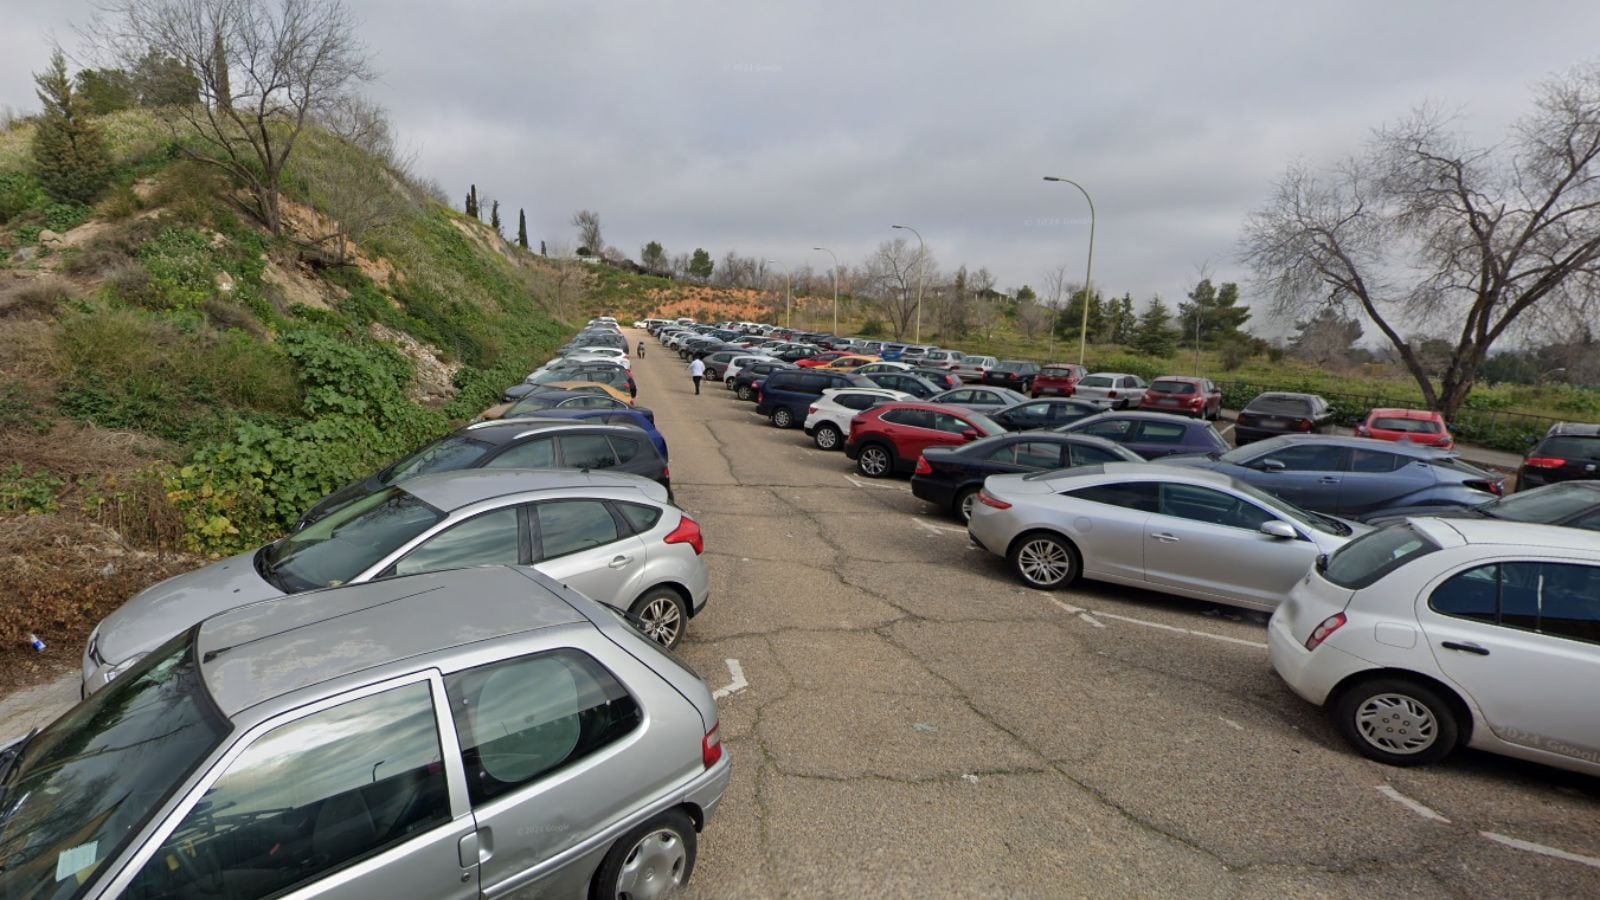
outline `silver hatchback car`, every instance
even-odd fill
[[[665,487],[634,475],[557,470],[477,469],[423,476],[377,490],[277,542],[162,582],[134,597],[100,623],[91,634],[81,662],[85,696],[176,633],[209,616],[251,602],[314,589],[445,569],[487,565],[529,565],[593,598],[633,614],[651,637],[670,648],[680,642],[689,618],[704,608],[710,577],[701,555],[704,541],[697,523],[668,501]]]
[[[716,705],[704,682],[606,608],[528,569],[499,567],[435,573],[296,595],[234,609],[184,630],[43,730],[0,750],[0,896],[39,898],[247,898],[284,895],[325,898],[476,898],[480,896],[658,896],[682,886],[694,869],[698,831],[717,807],[731,778],[731,761],[720,746]]]

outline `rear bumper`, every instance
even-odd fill
[[[955,485],[923,476],[912,475],[910,483],[913,495],[919,499],[946,508],[952,504],[957,489]]]
[[[1311,703],[1322,706],[1326,703],[1333,689],[1350,676],[1375,667],[1369,663],[1326,643],[1313,650],[1307,650],[1303,641],[1292,634],[1285,618],[1275,615],[1268,621],[1268,659],[1279,676],[1296,694]]]

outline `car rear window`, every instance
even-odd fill
[[[1425,434],[1439,434],[1442,430],[1440,424],[1435,421],[1405,418],[1377,417],[1372,420],[1369,427],[1380,430],[1406,433]]]
[[[1303,416],[1308,416],[1312,414],[1311,402],[1302,398],[1264,396],[1256,398],[1247,406],[1245,411],[1249,413]]]
[[[1196,386],[1189,382],[1156,380],[1149,387],[1150,392],[1180,395],[1190,395],[1196,393]]]
[[[1081,379],[1079,383],[1081,387],[1110,387],[1114,385],[1110,377],[1102,376],[1087,376]]]
[[[1600,459],[1600,436],[1583,436],[1567,435],[1546,438],[1532,455],[1540,457],[1570,459]]]
[[[1362,536],[1344,546],[1334,553],[1322,568],[1322,576],[1331,583],[1352,590],[1368,587],[1411,560],[1439,549],[1437,545],[1408,524],[1397,524]]]

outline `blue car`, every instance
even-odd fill
[[[530,416],[542,419],[558,418],[580,420],[592,420],[599,419],[601,423],[636,427],[646,432],[652,442],[664,460],[668,458],[667,444],[663,435],[656,429],[653,419],[653,415],[649,410],[638,408],[623,410],[615,409],[553,408],[536,412]]]
[[[1386,509],[1403,507],[1474,508],[1503,494],[1503,478],[1464,462],[1452,452],[1398,442],[1329,435],[1286,435],[1255,442],[1218,455],[1164,458],[1161,464],[1195,466],[1221,472],[1310,510],[1348,518],[1361,518]]]
[[[1102,438],[1122,445],[1147,460],[1180,454],[1221,454],[1228,450],[1227,443],[1208,422],[1159,412],[1124,411],[1103,413],[1082,418],[1053,430],[1061,433],[1084,434]]]

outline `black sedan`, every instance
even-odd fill
[[[1002,360],[982,376],[982,383],[1011,389],[1024,394],[1030,394],[1032,385],[1040,370],[1039,365],[1033,362],[1018,360]]]
[[[1379,527],[1401,521],[1410,516],[1487,519],[1561,526],[1600,531],[1600,481],[1571,481],[1531,489],[1492,500],[1475,507],[1414,506],[1390,508],[1362,517],[1361,521]]]
[[[929,447],[918,459],[911,481],[912,492],[916,497],[950,511],[964,522],[968,519],[977,493],[988,475],[1043,471],[1113,462],[1142,462],[1138,455],[1117,444],[1095,437],[1044,432],[1002,434],[951,447]]]
[[[1268,392],[1259,395],[1248,403],[1238,416],[1235,425],[1235,443],[1240,446],[1258,440],[1284,434],[1322,433],[1333,419],[1333,410],[1326,400],[1319,395],[1302,393]]]
[[[1030,400],[989,414],[992,419],[1011,431],[1023,431],[1045,428],[1058,428],[1099,413],[1100,409],[1090,402],[1063,398]]]

